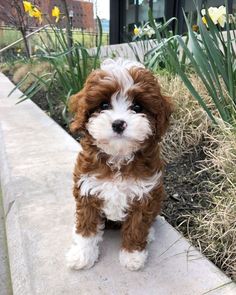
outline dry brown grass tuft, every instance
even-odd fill
[[[167,162],[171,162],[176,158],[188,152],[195,146],[197,146],[202,139],[203,133],[207,131],[210,123],[208,119],[206,114],[196,101],[187,90],[184,84],[179,77],[160,76],[158,79],[160,83],[163,90],[165,90],[165,94],[171,96],[175,106],[175,110],[172,116],[169,130],[162,142],[162,153],[164,158]],[[192,75],[192,80],[197,86],[198,92],[205,94],[199,79]]]
[[[198,245],[202,252],[236,281],[236,132],[231,128],[222,124],[219,128],[215,128],[213,132],[208,132],[205,136],[209,143],[205,148],[206,160],[201,163],[202,171],[208,171],[212,178],[207,181],[206,185],[211,188],[209,195],[209,199],[211,202],[211,208],[207,208],[198,215],[188,216],[188,219],[194,223],[193,229],[189,234],[189,238],[193,243]]]
[[[14,64],[4,63],[0,63],[0,72],[1,72],[6,75],[8,76],[12,76],[13,72],[17,70],[18,68],[22,66],[22,63],[20,62],[15,62]]]
[[[175,104],[175,111],[172,117],[170,129],[163,142],[163,154],[167,162],[172,162],[177,158],[187,153],[191,152],[193,147],[199,145],[204,138],[204,151],[206,158],[200,163],[201,171],[198,172],[210,176],[205,182],[205,186],[209,188],[209,193],[207,197],[206,207],[198,211],[191,211],[184,215],[186,228],[184,232],[196,247],[230,276],[236,280],[236,130],[220,121],[219,127],[212,126],[205,113],[196,101],[189,93],[179,78],[175,77],[162,76],[158,78],[161,85],[165,90],[167,95],[171,95]],[[196,76],[192,76],[191,79],[198,92],[203,96],[214,113],[214,106],[210,105],[210,99],[200,80]],[[199,198],[206,198],[206,195],[199,194]],[[181,223],[178,229],[183,229],[183,223]]]
[[[43,74],[51,71],[51,66],[49,63],[45,62],[40,62],[42,63],[30,63],[24,64],[20,66],[14,71],[13,76],[13,81],[16,85],[18,83],[30,72],[36,75],[37,76],[39,76]],[[27,89],[35,82],[35,78],[33,75],[29,75],[29,76],[25,82],[21,85],[20,90],[24,92]]]
[[[10,70],[10,66],[8,64],[4,63],[0,63],[0,72],[2,72],[2,73],[7,75],[8,74]]]

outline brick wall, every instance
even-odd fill
[[[85,1],[71,0],[67,0],[68,8],[68,10],[73,10],[73,15],[74,15],[72,19],[74,29],[75,28],[80,28],[86,30],[94,30],[95,24],[94,25],[93,7],[93,3],[91,2]],[[51,17],[51,12],[54,6],[58,6],[62,12],[64,11],[63,6],[63,5],[60,0],[42,0],[40,4],[42,11],[46,12],[50,17],[51,21],[54,21]],[[61,24],[64,25],[65,23],[62,19]]]

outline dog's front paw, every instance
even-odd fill
[[[99,250],[98,243],[103,240],[102,239],[102,232],[99,232],[99,233],[93,236],[87,237],[83,237],[82,235],[74,233],[73,238],[73,243],[70,249],[66,255],[67,265],[69,267],[76,270],[83,269],[88,269],[92,267],[98,259],[99,255]]]
[[[129,252],[123,249],[120,252],[119,258],[121,265],[132,271],[135,271],[140,269],[143,268],[147,259],[148,254],[147,250],[139,251],[136,250],[132,252]]]
[[[92,267],[98,259],[99,253],[99,249],[97,245],[91,248],[82,248],[78,245],[72,245],[70,249],[66,255],[67,265],[69,268],[77,270],[82,269],[88,269]]]

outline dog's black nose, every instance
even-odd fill
[[[116,120],[112,123],[112,127],[113,131],[119,134],[120,134],[124,131],[127,126],[127,123],[123,120],[118,119]]]

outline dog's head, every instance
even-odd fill
[[[120,59],[116,61],[107,60],[102,64],[101,69],[93,71],[88,77],[84,87],[79,93],[71,96],[69,108],[75,115],[74,121],[71,125],[71,132],[81,131],[91,137],[94,145],[107,154],[113,156],[127,156],[132,154],[143,147],[145,143],[151,140],[160,141],[167,128],[170,114],[171,114],[171,104],[169,98],[162,95],[160,91],[160,87],[156,79],[151,72],[138,63]]]

